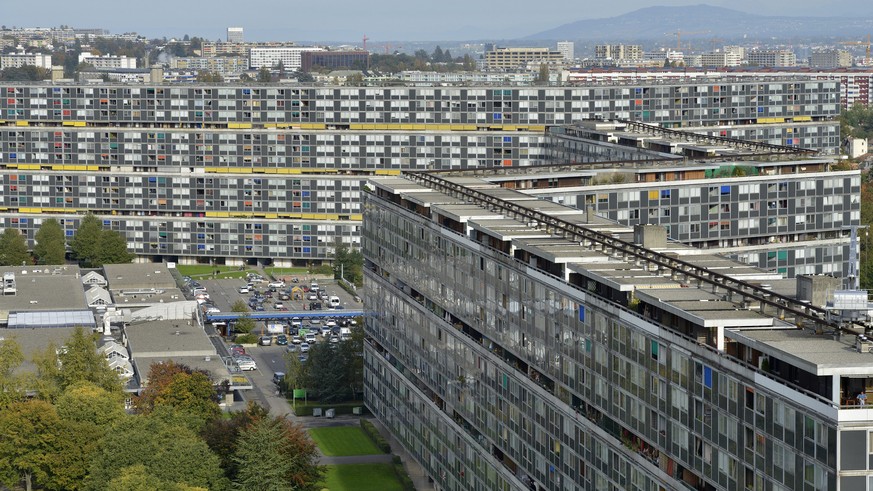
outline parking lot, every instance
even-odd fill
[[[197,281],[209,292],[209,301],[222,312],[230,312],[234,303],[240,300],[248,304],[256,291],[266,295],[269,281],[253,282],[251,291],[247,293],[240,293],[239,288],[247,284],[245,280],[237,279],[203,279]],[[287,310],[292,311],[309,310],[310,301],[308,292],[301,292],[302,298],[298,299],[280,300],[279,295],[280,291],[286,291],[293,287],[309,287],[312,282],[303,283],[301,278],[301,283],[286,283],[284,287],[276,288],[277,292],[271,292],[272,298],[266,298],[262,305],[265,311],[280,311],[275,308],[277,302],[281,302]],[[340,306],[346,309],[358,309],[362,306],[348,293],[336,284],[336,280],[317,279],[319,289],[327,292],[327,296],[334,296],[339,297]],[[322,304],[322,309],[327,310],[328,306],[326,301],[317,300]]]

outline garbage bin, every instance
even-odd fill
[[[325,415],[326,418],[331,419],[335,418],[335,409],[331,408],[326,410]]]
[[[315,417],[321,417],[322,415],[322,408],[313,408],[313,413],[311,414]]]

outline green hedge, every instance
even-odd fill
[[[238,344],[256,344],[258,341],[258,336],[254,334],[248,333],[250,334],[244,334],[238,335],[234,338],[234,342]]]
[[[362,418],[360,424],[362,429],[384,453],[391,453],[391,447],[387,440],[379,433],[374,424],[367,420]]]
[[[316,401],[312,401],[304,402],[299,399],[295,402],[289,399],[289,403],[293,404],[295,416],[312,416],[313,409],[318,408],[322,408],[322,416],[324,416],[324,410],[329,409],[334,409],[336,415],[349,415],[353,414],[353,408],[357,407],[361,407],[365,415],[367,410],[362,401],[354,401],[341,403],[327,404]]]
[[[406,471],[399,456],[394,455],[392,461],[392,467],[404,491],[416,491],[415,485],[411,478]]]

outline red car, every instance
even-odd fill
[[[234,356],[238,356],[245,355],[247,354],[243,346],[232,346],[230,349],[232,355]]]

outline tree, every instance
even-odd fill
[[[235,483],[235,488],[243,491],[278,490],[290,489],[299,490],[315,489],[324,471],[322,467],[317,465],[318,455],[315,445],[303,428],[284,418],[274,417],[257,420],[240,434],[234,459],[239,469]],[[263,459],[264,455],[274,456],[272,459]]]
[[[110,230],[103,230],[99,237],[97,262],[91,266],[101,266],[104,264],[121,264],[131,262],[136,256],[127,250],[127,242],[125,236],[119,232]]]
[[[122,386],[117,374],[109,367],[105,358],[97,352],[94,336],[89,334],[81,327],[76,327],[73,332],[62,347],[57,349],[53,346],[49,346],[44,355],[35,357],[34,361],[38,368],[40,378],[54,386],[55,389],[48,388],[47,393],[52,394],[58,394],[81,382],[89,382],[111,393],[121,393]]]
[[[844,137],[852,136],[859,138],[869,138],[873,137],[873,108],[863,104],[857,103],[847,110],[842,112],[840,116],[840,134]]]
[[[296,389],[305,389],[309,383],[309,364],[301,362],[297,354],[292,352],[286,354],[286,362],[285,377],[282,383],[287,393]]]
[[[64,232],[58,220],[53,218],[49,218],[44,220],[34,237],[36,243],[33,250],[35,256],[38,264],[56,265],[65,263],[66,246]]]
[[[105,491],[208,491],[204,488],[189,486],[184,484],[176,483],[169,483],[158,478],[150,474],[144,465],[139,464],[123,468],[117,477],[111,480]]]
[[[202,439],[189,428],[170,419],[166,419],[164,414],[156,413],[151,415],[126,416],[110,429],[102,439],[98,450],[91,463],[87,488],[95,491],[106,489],[113,480],[121,475],[123,470],[136,465],[142,465],[147,474],[163,482],[181,484],[216,490],[227,489],[227,483],[219,466],[219,460]]]
[[[185,365],[170,361],[166,363],[156,363],[151,365],[147,379],[148,384],[141,394],[133,399],[133,405],[136,412],[140,414],[149,414],[159,407],[165,407],[186,413],[196,420],[198,429],[221,413],[216,398],[216,390],[206,371],[195,370]]]
[[[353,399],[363,393],[364,373],[363,352],[365,335],[364,330],[359,321],[359,325],[355,326],[350,329],[352,337],[339,343],[339,354],[344,360],[344,364],[346,368],[346,373],[345,380],[349,387]]]
[[[332,403],[344,401],[350,399],[350,386],[347,382],[348,367],[345,358],[339,355],[338,350],[328,343],[318,343],[310,348],[309,357],[307,362],[308,368],[308,382],[306,386],[309,391],[311,397],[324,403]]]
[[[11,403],[22,400],[25,396],[20,377],[13,372],[20,366],[24,359],[19,345],[13,337],[8,339],[0,339],[0,412]]]
[[[203,70],[198,72],[196,78],[197,82],[210,83],[218,83],[223,82],[223,78],[218,72]]]
[[[431,56],[431,60],[435,63],[439,63],[444,61],[444,55],[443,51],[439,45],[437,45],[433,52]]]
[[[357,286],[362,286],[363,282],[363,255],[361,251],[356,249],[351,249],[344,243],[337,241],[334,247],[334,257],[335,277],[340,279],[340,274],[346,280]]]
[[[469,54],[465,54],[463,59],[462,66],[464,71],[471,71],[475,70],[476,65],[474,60]]]
[[[244,411],[235,411],[230,414],[229,418],[217,417],[208,422],[201,432],[201,436],[210,448],[219,458],[226,477],[232,481],[236,479],[238,467],[234,459],[240,434],[255,421],[269,417],[269,411],[256,403],[250,401]]]
[[[31,257],[28,252],[26,240],[24,235],[14,228],[6,228],[0,236],[0,265],[7,266],[18,266],[31,263]]]
[[[56,431],[60,423],[60,419],[52,405],[44,400],[34,400],[13,403],[0,413],[0,467],[0,481],[10,487],[17,487],[23,480],[26,491],[31,491],[34,482],[40,483],[47,479],[50,469],[51,454],[56,451],[57,437]]]
[[[536,83],[548,84],[550,80],[550,73],[548,64],[544,63],[541,63],[539,69],[538,75],[536,79]]]
[[[81,220],[74,236],[70,244],[71,249],[75,258],[85,266],[90,266],[92,261],[97,261],[100,238],[102,231],[102,225],[97,216],[90,212],[83,216]]]
[[[260,82],[269,83],[272,79],[271,73],[267,67],[261,67],[259,71],[258,70],[257,81]]]
[[[74,491],[85,489],[89,466],[97,452],[100,440],[105,433],[105,429],[90,421],[76,421],[61,418],[56,427],[52,429],[52,435],[56,440],[54,451],[47,456],[48,465],[51,470],[42,483],[46,489],[61,491]]]
[[[83,381],[68,387],[58,398],[55,403],[58,414],[63,419],[76,422],[91,422],[102,428],[107,428],[125,416],[123,392],[115,391],[111,392],[91,382]]]

